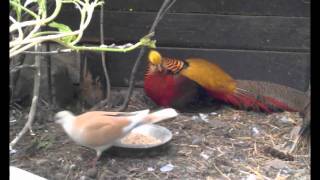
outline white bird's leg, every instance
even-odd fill
[[[96,157],[90,162],[92,163],[90,163],[92,167],[96,167],[97,162],[99,159],[102,153],[101,151],[96,151],[97,153]]]

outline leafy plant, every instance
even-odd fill
[[[100,52],[104,51],[121,52],[127,52],[135,49],[141,46],[146,46],[154,48],[156,41],[149,39],[154,35],[152,33],[140,39],[140,41],[125,47],[121,46],[114,46],[110,47],[105,45],[99,46],[77,46],[77,44],[81,39],[85,30],[89,25],[91,21],[93,13],[96,7],[103,5],[103,0],[94,0],[90,2],[89,0],[55,0],[55,9],[51,15],[47,15],[47,0],[28,0],[22,5],[20,0],[10,0],[10,10],[15,12],[15,17],[9,16],[11,23],[9,30],[11,36],[11,40],[9,44],[10,50],[10,58],[20,54],[20,53],[33,47],[37,44],[49,41],[55,41],[71,51],[73,50],[80,51],[96,51]],[[56,22],[55,19],[60,12],[63,4],[74,4],[76,9],[80,10],[80,16],[79,29],[73,31],[68,25]],[[22,20],[22,14],[27,14],[32,18],[27,20]],[[50,27],[56,30],[44,30],[40,27]],[[33,6],[35,10],[28,8],[32,4]],[[28,33],[26,30],[27,28],[31,29]]]

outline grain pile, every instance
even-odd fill
[[[148,135],[146,135],[139,133],[131,133],[129,134],[120,141],[124,144],[143,144],[145,145],[158,144],[162,142],[160,140]]]

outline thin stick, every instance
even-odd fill
[[[127,107],[130,100],[135,83],[136,73],[137,75],[137,70],[141,63],[141,59],[145,51],[145,47],[142,47],[135,62],[134,66],[131,72],[129,84],[129,86],[126,97],[123,104],[122,105],[118,110],[119,111],[124,111]],[[170,1],[171,0],[164,0],[164,1],[161,7],[158,12],[156,17],[149,31],[149,34],[155,31],[155,29],[159,22],[168,11],[173,4],[174,4],[176,0],[172,0],[171,4]]]
[[[201,147],[197,145],[181,144],[173,144],[179,146],[184,146],[196,148]]]
[[[40,85],[41,73],[40,69],[41,61],[41,57],[42,56],[39,55],[35,56],[35,61],[34,65],[36,66],[36,70],[34,76],[34,77],[33,97],[30,110],[27,122],[23,128],[15,138],[15,139],[10,142],[10,149],[12,149],[16,144],[29,129],[30,131],[30,133],[33,134],[32,129],[32,125],[35,115],[36,112],[39,95]],[[36,50],[40,49],[40,45],[36,45],[35,47],[35,51]]]
[[[106,83],[107,93],[106,91],[106,96],[105,100],[101,101],[98,105],[99,106],[94,106],[94,108],[99,108],[103,106],[108,106],[110,97],[111,89],[110,79],[108,74],[106,65],[105,56],[105,52],[102,51],[101,54],[102,65],[103,67]],[[103,20],[104,16],[104,7],[102,4],[100,12],[100,39],[101,45],[104,45],[104,25]]]
[[[47,80],[48,86],[48,93],[49,99],[49,103],[51,106],[53,102],[52,93],[52,86],[51,71],[51,57],[48,53],[45,57],[46,57],[47,65],[47,74],[48,82]],[[46,50],[49,51],[50,51],[50,45],[48,42],[46,45]]]

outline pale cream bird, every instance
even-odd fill
[[[97,161],[100,157],[103,151],[111,147],[118,140],[126,135],[133,129],[141,125],[149,123],[156,123],[160,121],[176,117],[178,114],[173,108],[167,108],[151,113],[149,109],[140,111],[132,112],[116,112],[94,111],[84,113],[76,116],[69,111],[61,111],[56,114],[54,118],[55,122],[61,125],[70,138],[77,143],[84,146],[94,149],[96,152],[96,157],[97,158],[93,159],[92,165],[95,166]]]

